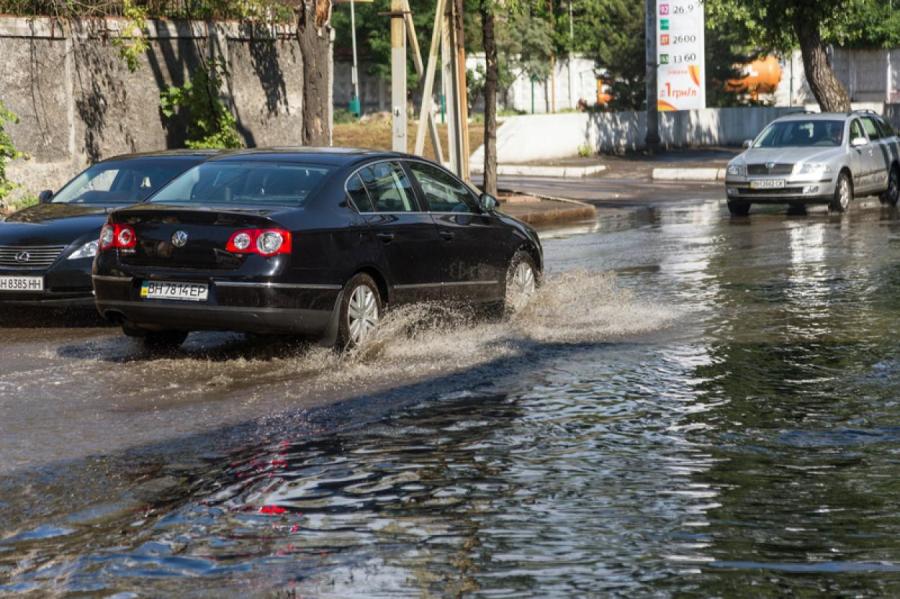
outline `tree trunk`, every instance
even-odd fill
[[[828,61],[827,52],[819,31],[819,19],[814,18],[805,11],[799,10],[794,14],[793,27],[799,41],[801,49],[806,78],[813,93],[819,104],[821,111],[826,112],[848,112],[851,108],[849,94],[835,75]]]
[[[331,82],[329,78],[331,0],[301,0],[298,9],[298,21],[297,34],[303,62],[302,144],[313,146],[325,146],[329,144],[331,124],[329,116],[330,88]]]
[[[498,191],[497,184],[497,148],[496,144],[497,128],[497,96],[499,73],[497,47],[495,42],[493,0],[480,0],[480,11],[482,22],[482,39],[486,62],[484,89],[485,114],[484,149],[484,178],[483,189],[486,193],[496,196]]]

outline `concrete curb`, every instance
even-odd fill
[[[560,178],[582,178],[603,172],[607,169],[606,165],[599,164],[586,167],[563,166],[561,167],[506,164],[500,164],[497,169],[498,175],[507,176],[522,176],[537,177]],[[472,174],[483,174],[483,165],[473,165],[470,169]]]
[[[726,173],[726,169],[722,168],[654,168],[652,172],[652,179],[656,180],[671,181],[682,181],[707,182],[724,181]]]
[[[581,201],[523,192],[512,190],[504,190],[516,194],[529,195],[543,201],[559,203],[563,205],[557,209],[529,211],[526,209],[504,211],[504,203],[500,207],[500,211],[526,223],[533,225],[545,225],[576,221],[581,221],[596,217],[596,208],[592,205]],[[527,204],[510,204],[509,206],[527,207]]]

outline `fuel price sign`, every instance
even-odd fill
[[[706,107],[705,88],[705,72],[704,39],[705,24],[703,0],[657,0],[657,58],[658,110],[663,111],[671,111],[701,109]]]

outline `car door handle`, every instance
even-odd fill
[[[376,238],[377,237],[385,243],[390,243],[395,237],[395,233],[381,232],[376,234]]]
[[[448,241],[452,240],[455,236],[455,233],[451,231],[447,230],[440,230],[440,235],[443,239]]]

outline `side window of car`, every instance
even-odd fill
[[[862,127],[859,120],[856,119],[851,122],[851,132],[850,139],[851,141],[857,138],[866,138]]]
[[[398,163],[390,162],[381,162],[362,169],[358,174],[370,196],[375,212],[412,212],[416,210],[410,182],[402,168]]]
[[[882,119],[876,119],[876,123],[881,131],[881,137],[884,138],[891,137],[896,135],[892,127]]]
[[[470,190],[461,182],[437,168],[424,163],[410,162],[410,169],[423,191],[427,201],[429,209],[434,212],[475,212],[475,200]]]
[[[871,141],[875,141],[880,139],[881,135],[878,127],[874,119],[866,117],[862,119],[863,126]]]
[[[346,182],[346,189],[351,200],[359,212],[373,212],[374,210],[371,199],[359,175],[355,174]]]

